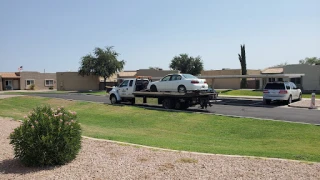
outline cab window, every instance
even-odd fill
[[[133,80],[130,80],[129,87],[132,87],[133,83]]]
[[[128,86],[129,80],[127,80],[123,81],[120,85],[120,87],[124,87]]]

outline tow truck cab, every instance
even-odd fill
[[[137,91],[146,91],[147,89],[147,87],[151,80],[150,79],[152,78],[148,77],[140,77],[140,76],[136,78],[129,78],[123,79],[122,83],[117,86],[114,86],[112,90],[109,92],[110,96],[110,100],[112,104],[114,104],[118,102],[125,102],[123,101],[131,102],[133,105],[135,102],[135,97],[133,93]]]

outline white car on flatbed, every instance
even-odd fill
[[[207,91],[208,89],[208,85],[205,79],[200,79],[190,74],[168,74],[158,81],[153,82],[149,83],[148,87],[146,88],[148,89],[152,92],[180,92],[199,91]]]
[[[123,102],[130,102],[131,104],[135,104],[135,97],[139,97],[143,98],[143,103],[147,103],[147,98],[155,98],[158,100],[158,104],[162,104],[164,108],[169,109],[186,109],[192,106],[199,104],[202,108],[206,108],[208,104],[211,107],[210,98],[216,93],[212,93],[205,91],[179,92],[151,92],[147,87],[152,82],[148,79],[128,78],[123,81],[119,86],[113,87],[109,93],[109,97],[112,104]]]

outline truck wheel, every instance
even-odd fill
[[[118,104],[116,103],[118,102],[116,97],[113,93],[110,97],[111,104]]]
[[[151,85],[150,90],[152,92],[157,92],[157,89],[155,85]]]
[[[181,102],[177,101],[175,105],[175,109],[182,110],[184,110],[188,108],[188,106],[186,102]]]
[[[185,86],[183,85],[179,85],[178,88],[178,92],[181,93],[186,93],[187,91]]]
[[[167,98],[165,99],[164,99],[162,103],[164,108],[166,109],[170,109],[174,108],[174,104],[171,99]]]
[[[135,104],[135,98],[134,98],[130,100],[130,104],[133,105]]]

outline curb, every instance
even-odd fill
[[[150,149],[163,151],[172,152],[182,153],[198,155],[213,156],[231,157],[236,158],[249,158],[258,159],[271,160],[284,161],[301,163],[305,163],[320,164],[320,163],[311,161],[306,161],[289,159],[277,158],[267,157],[257,156],[239,155],[218,154],[210,153],[206,153],[190,151],[178,150],[161,148],[157,147],[143,145],[131,143],[124,142],[111,140],[95,138],[90,137],[86,136],[82,136],[83,138],[95,141],[100,141],[118,144],[128,145],[136,147],[140,147]]]

